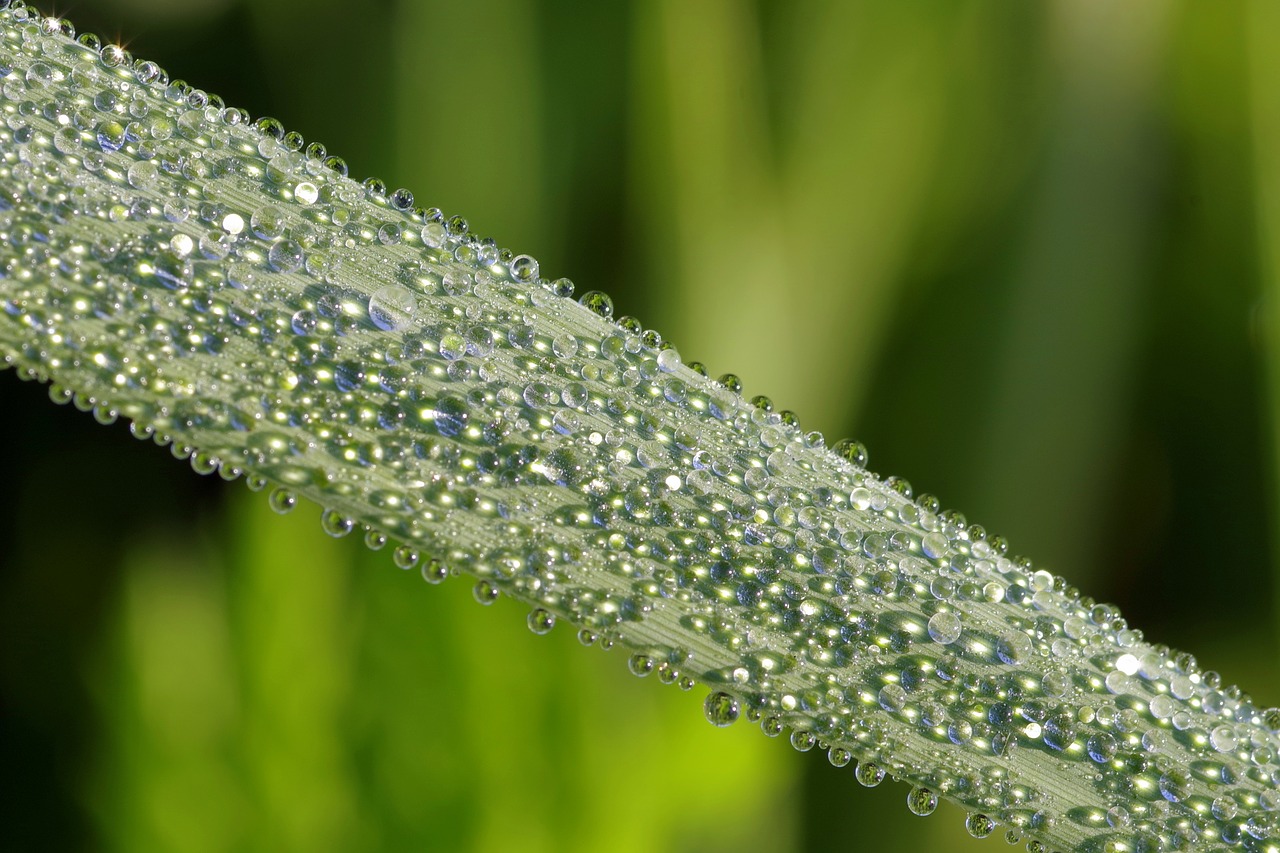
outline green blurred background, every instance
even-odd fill
[[[1276,518],[1274,298],[1266,294],[1280,243],[1280,23],[1269,1],[1239,2],[663,2],[300,0],[91,0],[56,11],[256,115],[272,115],[348,160],[355,176],[377,175],[541,260],[544,273],[602,290],[717,374],[730,370],[833,439],[853,434],[869,444],[873,469],[904,476],[1101,600],[1114,600],[1151,640],[1187,649],[1266,705],[1280,704],[1276,626]],[[47,402],[44,390],[0,374],[3,510],[0,520],[0,848],[7,850],[935,851],[975,849],[954,809],[926,821],[909,816],[899,784],[866,791],[842,772],[741,725],[722,733],[702,722],[698,696],[629,677],[621,653],[579,648],[566,625],[535,639],[514,603],[475,607],[462,580],[434,589],[356,543],[323,537],[312,506],[279,519],[243,488],[199,478],[162,451]]]

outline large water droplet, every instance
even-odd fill
[[[403,331],[411,327],[417,308],[417,299],[411,291],[401,285],[387,285],[374,292],[368,303],[368,315],[375,326],[385,331]]]
[[[447,437],[454,437],[461,433],[466,427],[469,420],[469,409],[466,403],[460,398],[454,395],[443,395],[436,402],[434,412],[434,424],[440,434]]]
[[[961,620],[955,614],[948,612],[939,612],[930,618],[928,625],[928,632],[932,640],[939,644],[945,645],[953,643],[960,638],[962,631]]]
[[[727,727],[738,719],[740,712],[740,706],[737,700],[731,695],[721,692],[709,694],[704,703],[704,712],[708,721],[713,725],[719,727]]]
[[[869,762],[859,762],[855,769],[855,778],[862,785],[866,787],[876,787],[884,780],[886,773],[877,763]]]
[[[986,838],[993,832],[996,826],[995,821],[985,814],[975,813],[968,815],[965,822],[966,828],[970,835],[976,838]]]
[[[907,794],[907,806],[912,813],[922,817],[932,814],[936,809],[938,804],[938,796],[930,789],[923,787],[915,787]]]

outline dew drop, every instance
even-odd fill
[[[316,185],[310,182],[303,182],[296,185],[294,189],[294,198],[300,203],[306,205],[314,204],[319,199],[319,191]]]
[[[419,561],[419,552],[410,546],[406,545],[402,545],[393,551],[393,561],[396,566],[403,570],[409,570],[415,568]]]
[[[965,822],[966,829],[970,835],[976,838],[985,838],[992,834],[996,827],[995,821],[987,815],[979,813],[972,813],[967,816]]]
[[[513,279],[519,282],[532,282],[538,277],[539,269],[538,261],[528,255],[518,255],[510,263],[510,272]]]
[[[708,695],[704,703],[704,712],[707,719],[712,725],[719,727],[726,727],[732,724],[738,719],[740,712],[740,706],[738,700],[725,692],[717,692]]]
[[[835,444],[831,449],[839,456],[859,468],[865,468],[868,462],[868,454],[866,448],[862,443],[852,439],[843,439]]]
[[[136,189],[145,190],[151,190],[155,188],[158,177],[158,171],[156,165],[149,161],[140,161],[130,165],[127,171],[127,179],[129,184]]]
[[[636,653],[629,658],[627,663],[629,671],[637,677],[644,677],[650,674],[653,670],[655,666],[655,662],[651,656],[641,653]]]
[[[962,634],[962,627],[961,620],[954,614],[946,611],[937,613],[931,617],[928,623],[928,632],[931,639],[938,644],[947,645],[956,642]]]
[[[613,313],[613,304],[611,298],[606,294],[600,291],[589,291],[581,296],[579,301],[582,305],[603,318],[608,319],[612,317]]]
[[[295,508],[297,502],[297,498],[291,491],[281,488],[277,488],[270,493],[268,497],[268,502],[271,509],[278,514],[286,514]]]
[[[123,147],[126,141],[126,133],[124,125],[117,121],[109,119],[98,124],[95,131],[98,144],[104,151],[114,152]]]
[[[1010,631],[998,638],[995,645],[996,654],[1003,663],[1010,665],[1025,663],[1030,657],[1033,651],[1033,645],[1029,637],[1021,631]]]
[[[278,272],[285,273],[295,272],[302,267],[305,259],[303,248],[298,242],[288,239],[283,239],[274,243],[268,251],[268,262],[272,269]]]
[[[554,627],[556,620],[555,615],[548,611],[542,608],[536,608],[530,612],[527,618],[527,623],[530,630],[535,634],[540,635],[544,635],[550,632]]]
[[[876,787],[884,780],[886,773],[877,763],[867,761],[858,763],[855,769],[855,777],[858,782],[865,787]]]
[[[429,583],[438,584],[444,581],[448,576],[448,570],[444,563],[438,559],[432,558],[422,563],[421,574],[424,580]]]
[[[370,319],[376,327],[384,331],[404,331],[412,326],[414,315],[417,309],[417,300],[414,294],[405,287],[393,284],[377,289],[370,298],[368,305],[368,312]]]
[[[922,537],[921,544],[921,551],[928,559],[938,559],[946,556],[949,550],[949,544],[946,537],[940,533],[936,532],[931,532]]]
[[[812,733],[802,730],[794,730],[790,737],[790,742],[793,748],[801,752],[806,752],[812,749],[816,744],[816,738]]]
[[[936,810],[938,803],[938,795],[929,789],[924,787],[915,787],[907,794],[907,806],[912,813],[919,816],[928,816]]]
[[[338,538],[348,535],[354,527],[354,521],[335,510],[326,510],[321,516],[321,525],[324,532],[333,537]]]
[[[442,395],[436,402],[434,412],[434,424],[438,432],[443,436],[454,437],[463,432],[469,422],[469,409],[466,403],[460,398],[454,395]]]
[[[489,605],[496,601],[499,596],[499,591],[493,584],[486,580],[480,580],[473,587],[473,596],[477,602],[483,605]]]

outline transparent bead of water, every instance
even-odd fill
[[[447,578],[448,574],[448,569],[442,561],[432,558],[422,563],[421,572],[423,579],[429,583],[438,584]]]
[[[314,184],[309,181],[304,181],[293,188],[293,198],[300,204],[314,204],[320,199],[320,190]]]
[[[548,611],[542,608],[536,608],[530,612],[527,618],[527,624],[531,632],[540,635],[544,635],[550,632],[554,627],[556,620],[555,615]]]
[[[886,773],[884,769],[874,762],[859,762],[855,769],[855,779],[862,785],[866,787],[876,787],[884,780]]]
[[[510,263],[510,272],[513,279],[519,282],[532,282],[538,277],[539,269],[538,261],[528,255],[518,255]]]
[[[393,561],[396,566],[403,570],[409,570],[413,568],[418,564],[419,558],[419,554],[417,550],[407,545],[402,545],[393,552]]]
[[[277,488],[269,494],[268,501],[270,508],[275,512],[279,514],[284,514],[289,512],[295,508],[297,501],[296,497],[291,491],[281,488]]]
[[[403,331],[413,326],[413,318],[417,310],[417,298],[411,291],[400,285],[392,284],[381,287],[373,293],[368,304],[368,314],[371,321],[378,328],[384,331]]]
[[[946,611],[933,614],[928,623],[928,632],[931,639],[938,644],[946,645],[956,642],[962,634],[962,627],[961,620],[954,614]]]
[[[966,816],[965,826],[969,834],[975,838],[985,838],[992,834],[996,827],[996,822],[987,815],[979,813],[973,813]]]
[[[740,706],[738,700],[729,694],[721,692],[717,692],[708,695],[704,703],[704,712],[707,719],[712,725],[719,727],[727,727],[736,721],[740,714]]]
[[[321,521],[322,529],[329,535],[336,538],[344,537],[350,533],[354,526],[354,521],[335,510],[327,510],[322,514]]]
[[[272,269],[278,272],[285,273],[295,272],[302,267],[305,259],[304,250],[298,242],[288,239],[283,239],[274,243],[268,251],[268,262]]]
[[[641,653],[635,653],[628,660],[628,669],[634,675],[638,677],[644,677],[650,674],[653,670],[655,666],[655,661],[651,656]]]
[[[926,816],[931,814],[936,810],[938,803],[938,795],[926,787],[915,787],[907,794],[907,806],[912,813],[918,816]]]
[[[580,304],[607,320],[613,316],[613,304],[611,298],[606,294],[600,291],[589,291],[581,296],[579,299]]]

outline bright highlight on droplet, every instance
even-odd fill
[[[243,232],[245,227],[245,222],[242,216],[236,213],[232,213],[225,216],[222,221],[222,227],[225,232],[234,236]]]
[[[310,205],[316,202],[319,197],[319,191],[315,184],[308,182],[304,182],[297,184],[294,190],[294,199],[305,205]]]
[[[1116,669],[1126,675],[1133,675],[1137,673],[1140,667],[1140,663],[1137,657],[1131,654],[1127,653],[1119,656],[1115,662]]]

